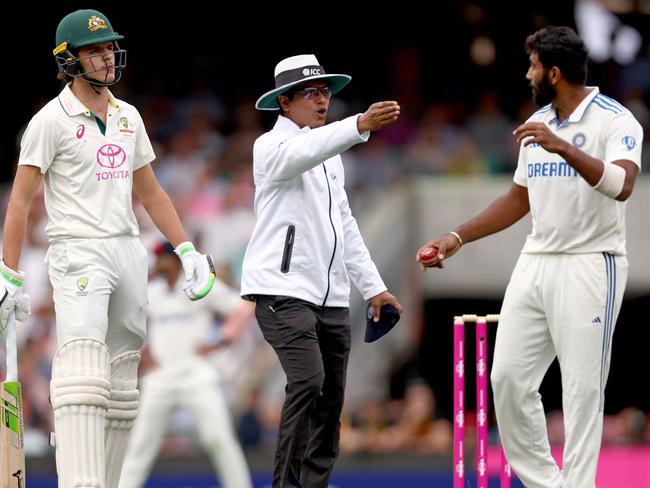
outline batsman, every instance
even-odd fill
[[[50,395],[54,416],[58,488],[116,488],[129,435],[138,407],[137,371],[144,339],[147,310],[147,252],[139,238],[139,228],[131,205],[134,192],[157,227],[173,245],[183,264],[185,279],[184,291],[190,300],[199,300],[209,292],[215,279],[211,257],[198,253],[188,239],[174,207],[154,175],[151,164],[156,157],[137,108],[113,96],[108,87],[118,82],[126,65],[126,52],[117,43],[124,38],[115,32],[107,17],[97,10],[78,10],[64,17],[58,25],[54,53],[61,80],[67,82],[62,91],[32,118],[22,138],[19,160],[4,225],[3,257],[0,267],[0,326],[4,327],[12,310],[19,319],[29,312],[29,299],[21,292],[25,273],[17,271],[31,202],[40,184],[44,182],[49,246],[46,260],[54,295],[58,348],[53,363]]]

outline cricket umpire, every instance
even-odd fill
[[[254,144],[255,209],[257,221],[244,258],[241,296],[256,301],[256,316],[264,336],[276,352],[287,377],[286,397],[283,405],[274,464],[273,487],[326,488],[338,452],[340,421],[350,343],[349,304],[350,278],[373,308],[376,321],[382,305],[391,304],[401,311],[401,305],[387,290],[367,250],[349,206],[344,186],[344,169],[340,154],[354,145],[368,140],[369,134],[397,120],[400,108],[396,101],[374,103],[364,112],[326,125],[330,97],[350,82],[350,75],[327,74],[313,54],[288,57],[275,67],[275,87],[257,100],[256,109],[281,111],[273,129],[259,137]]]

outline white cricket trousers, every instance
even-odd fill
[[[132,235],[106,238],[66,239],[51,243],[46,259],[55,302],[58,349],[53,365],[51,392],[55,423],[58,486],[62,488],[85,487],[116,488],[129,435],[138,404],[137,371],[140,355],[137,351],[142,345],[145,334],[147,307],[147,252],[139,238]]]
[[[198,364],[191,371],[170,368],[152,371],[142,378],[142,392],[139,411],[128,447],[118,488],[142,488],[146,482],[167,430],[173,413],[178,407],[185,407],[194,415],[201,443],[211,460],[224,488],[253,488],[247,464],[232,424],[228,408],[220,388],[215,380],[217,375]]]
[[[627,258],[603,253],[587,254],[522,254],[514,270],[504,298],[498,329],[491,376],[498,427],[506,454],[514,471],[527,488],[594,488],[602,430],[605,385],[608,374],[613,332],[620,308],[627,278]],[[551,456],[546,427],[546,420],[539,390],[540,384],[556,355],[561,367],[565,437],[562,471]]]
[[[148,260],[147,251],[138,236],[120,236],[99,239],[91,238],[84,239],[78,238],[56,241],[50,245],[46,259],[53,290],[56,313],[57,339],[59,347],[75,339],[94,339],[108,345],[111,360],[128,351],[136,351],[142,346],[146,332],[147,301],[147,276]]]

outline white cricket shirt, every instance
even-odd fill
[[[605,252],[616,255],[625,255],[625,213],[626,203],[617,201],[602,194],[589,185],[576,171],[557,154],[548,152],[536,143],[525,147],[522,141],[514,182],[528,189],[533,226],[523,248],[522,253],[584,253]],[[642,128],[630,112],[616,101],[599,93],[598,87],[591,87],[591,91],[569,117],[562,122],[557,119],[555,110],[549,105],[534,113],[527,121],[545,123],[553,133],[595,158],[603,160],[607,165],[617,160],[629,160],[641,167]]]
[[[189,301],[182,289],[184,282],[182,274],[172,290],[165,279],[159,278],[152,281],[149,286],[149,302],[147,344],[160,368],[179,368],[186,363],[192,363],[197,357],[196,350],[200,346],[212,341],[212,330],[215,314],[225,317],[243,303],[238,293],[220,280],[215,280],[212,291],[203,300]]]
[[[42,108],[31,120],[22,138],[19,165],[30,165],[39,167],[44,176],[45,192],[45,203],[48,215],[48,224],[45,230],[50,242],[66,238],[100,238],[123,235],[139,235],[139,229],[132,207],[133,172],[154,160],[155,155],[140,115],[136,108],[110,95],[104,134],[102,131],[103,124],[86,108],[66,86],[59,95]]]

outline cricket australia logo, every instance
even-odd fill
[[[94,15],[89,18],[88,23],[88,29],[92,32],[94,32],[100,29],[104,29],[108,28],[104,20],[97,16],[94,16]]]
[[[129,121],[127,117],[120,117],[117,123],[118,129],[120,133],[122,133],[123,136],[128,139],[132,139],[133,138],[134,130],[130,128],[130,126]]]
[[[89,282],[89,278],[87,277],[82,277],[77,279],[77,286],[78,290],[76,293],[77,296],[87,296],[88,294],[87,287]]]

